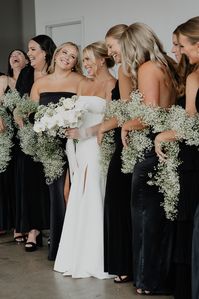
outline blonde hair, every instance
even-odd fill
[[[128,27],[126,24],[118,24],[110,28],[107,32],[105,36],[105,38],[111,37],[117,40],[121,40],[120,39],[123,33]]]
[[[76,72],[80,74],[82,74],[81,60],[80,51],[78,47],[75,43],[71,42],[66,42],[57,47],[53,55],[53,56],[50,67],[49,68],[49,72],[50,74],[54,72],[55,68],[56,61],[54,60],[56,60],[56,56],[58,52],[64,48],[64,47],[68,45],[72,46],[76,49],[77,53],[77,57],[76,62],[72,70],[72,71]]]
[[[165,55],[166,54],[160,41],[156,35],[148,25],[141,23],[133,23],[125,30],[121,37],[121,52],[123,69],[127,75],[131,74],[133,81],[137,83],[137,72],[140,65],[149,60],[153,61],[157,61],[166,66],[168,66],[167,58],[166,60]]]
[[[92,43],[87,46],[83,49],[83,54],[88,56],[94,63],[97,57],[98,58],[104,58],[107,68],[109,68],[113,67],[115,63],[113,59],[113,58],[108,56],[108,51],[105,42],[101,41],[97,41],[97,42]]]
[[[190,19],[184,23],[180,25],[178,30],[178,34],[181,34],[187,37],[189,41],[193,44],[199,42],[199,16],[197,16]]]

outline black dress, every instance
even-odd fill
[[[14,172],[15,166],[14,168],[15,162],[15,149],[16,148],[12,147],[11,152],[11,159],[5,171],[1,173],[0,174],[0,230],[9,230],[13,228],[15,220],[14,221],[15,211],[15,188],[14,188],[10,186],[15,186],[14,178],[15,180]],[[11,89],[8,85],[4,93],[6,93]],[[13,137],[13,141],[14,143],[14,139]],[[9,110],[8,113],[10,113]],[[14,123],[13,126],[14,128]]]
[[[50,202],[49,197],[49,190],[46,184],[42,164],[38,162],[34,162],[31,157],[23,153],[20,147],[19,141],[17,141],[15,145],[16,151],[16,165],[15,174],[16,178],[15,182],[16,198],[16,232],[28,232],[33,229],[36,229],[40,231],[43,229],[49,229]],[[23,68],[20,74],[16,84],[16,88],[22,97],[25,93],[29,94],[32,86],[34,82],[34,69],[30,66]]]
[[[121,128],[116,128],[114,133],[116,148],[111,159],[108,170],[106,187],[104,205],[104,271],[110,274],[119,275],[119,276],[124,275],[132,276],[132,243],[131,220],[130,206],[131,192],[131,174],[125,174],[121,172],[122,163],[121,158],[121,154],[123,146],[121,139]],[[116,100],[120,98],[118,83],[117,81],[115,89],[112,92],[112,99]]]
[[[66,162],[63,175],[58,179],[49,185],[50,199],[50,240],[48,256],[48,260],[55,260],[58,248],[61,235],[64,218],[65,214],[65,210],[66,206],[65,207],[64,192],[64,186],[67,168],[68,168],[68,162],[66,156]],[[61,97],[70,98],[76,94],[69,92],[45,92],[40,94],[40,105],[48,105],[50,102],[57,103]],[[65,148],[66,143],[66,139],[62,139],[63,141],[63,147]]]
[[[195,214],[194,221],[193,235],[192,244],[192,299],[198,299],[199,293],[199,204],[198,206]]]
[[[191,299],[191,265],[192,245],[193,223],[195,212],[199,203],[199,186],[198,182],[199,174],[199,152],[197,146],[187,146],[183,141],[180,145],[180,152],[179,157],[182,162],[179,169],[180,185],[180,192],[178,210],[177,227],[176,231],[175,246],[175,253],[174,258],[176,273],[174,298],[178,299]],[[185,98],[181,98],[177,103],[185,109]],[[199,89],[196,98],[196,103],[197,111],[199,111]],[[195,232],[197,235],[197,218],[196,220]]]
[[[153,172],[158,162],[159,161],[153,147],[151,151],[145,152],[145,159],[142,161],[137,163],[135,166],[132,178],[132,199],[131,203],[132,211],[133,248],[133,273],[134,283],[137,289],[140,288],[154,293],[165,294],[172,292],[172,260],[173,246],[174,224],[173,222],[166,219],[164,210],[160,203],[163,201],[163,195],[158,190],[157,186],[149,186],[147,183],[149,179],[148,174]],[[149,137],[154,140],[155,135],[151,133]]]

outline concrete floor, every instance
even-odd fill
[[[168,296],[146,296],[137,295],[133,286],[132,283],[118,284],[114,284],[112,279],[104,280],[99,280],[94,278],[80,279],[73,279],[68,277],[64,277],[59,273],[53,272],[53,262],[47,260],[47,252],[46,237],[45,239],[44,246],[35,252],[29,253],[24,251],[24,245],[15,243],[12,238],[12,234],[8,234],[4,236],[0,236],[0,299],[96,299],[137,299],[141,298],[148,299],[171,299],[174,297]]]

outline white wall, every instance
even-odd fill
[[[194,16],[199,15],[199,0],[116,0],[35,0],[36,33],[36,34],[45,33],[45,26],[51,24],[66,22],[71,19],[78,19],[82,17],[84,18],[84,41],[83,46],[98,40],[103,40],[106,32],[110,27],[116,24],[123,23],[130,24],[137,21],[145,23],[153,29],[163,43],[167,52],[171,55],[170,50],[172,45],[171,41],[172,31],[181,23]]]

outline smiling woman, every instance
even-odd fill
[[[8,230],[14,227],[15,229],[15,223],[14,225],[15,219],[14,213],[15,207],[15,195],[14,188],[10,189],[10,186],[14,186],[14,161],[15,163],[14,147],[12,150],[12,156],[14,156],[9,163],[8,167],[5,172],[0,173],[0,230]],[[29,60],[27,54],[23,50],[19,49],[15,49],[10,52],[8,59],[8,68],[7,75],[2,75],[0,78],[0,96],[6,94],[9,90],[13,90],[15,88],[16,82],[21,71],[28,63],[29,65]],[[14,235],[14,239],[18,242],[24,241],[24,239],[20,232],[18,235],[15,231]],[[0,131],[3,132],[6,130],[3,119],[0,116]],[[10,192],[7,191],[10,190]]]
[[[97,135],[99,127],[104,115],[104,111],[107,103],[111,98],[111,93],[115,85],[115,78],[109,73],[109,68],[115,64],[112,58],[108,57],[107,48],[103,42],[96,42],[87,46],[83,51],[83,64],[90,77],[82,80],[78,87],[78,98],[76,103],[81,107],[86,107],[86,111],[83,123],[80,129],[76,128],[68,130],[68,138],[79,140],[75,145],[76,149],[74,156],[74,160],[76,161],[72,183],[69,195],[67,208],[60,242],[54,268],[57,271],[73,277],[80,278],[93,276],[101,279],[111,277],[104,271],[103,248],[103,202],[105,186],[105,179],[100,170],[100,162],[99,147],[97,143]],[[67,145],[73,143],[73,140],[68,140]],[[72,153],[69,150],[69,162]]]
[[[41,163],[33,161],[31,157],[25,154],[21,149],[19,143],[16,143],[16,182],[15,186],[16,194],[16,231],[19,232],[28,233],[28,243],[25,247],[26,251],[33,251],[37,249],[38,241],[41,246],[41,229],[49,229],[49,192],[45,182],[45,179]],[[28,55],[30,59],[31,66],[23,69],[20,74],[16,84],[16,88],[22,97],[25,93],[29,95],[34,81],[46,75],[53,56],[54,51],[56,47],[52,39],[46,35],[38,35],[30,39],[28,46]],[[19,127],[23,126],[23,120],[16,117],[15,120]]]
[[[80,54],[77,45],[71,42],[66,42],[61,45],[55,50],[49,70],[50,74],[36,81],[33,86],[31,92],[31,99],[32,99],[42,105],[47,105],[50,103],[57,103],[61,97],[67,98],[67,99],[77,94],[78,83],[83,79],[80,60]],[[65,155],[65,164],[62,176],[49,185],[50,199],[50,235],[48,259],[50,260],[54,260],[56,256],[61,234],[65,212],[66,203],[69,190],[69,184],[68,161]],[[66,145],[67,139],[62,139],[62,147],[64,151]]]

